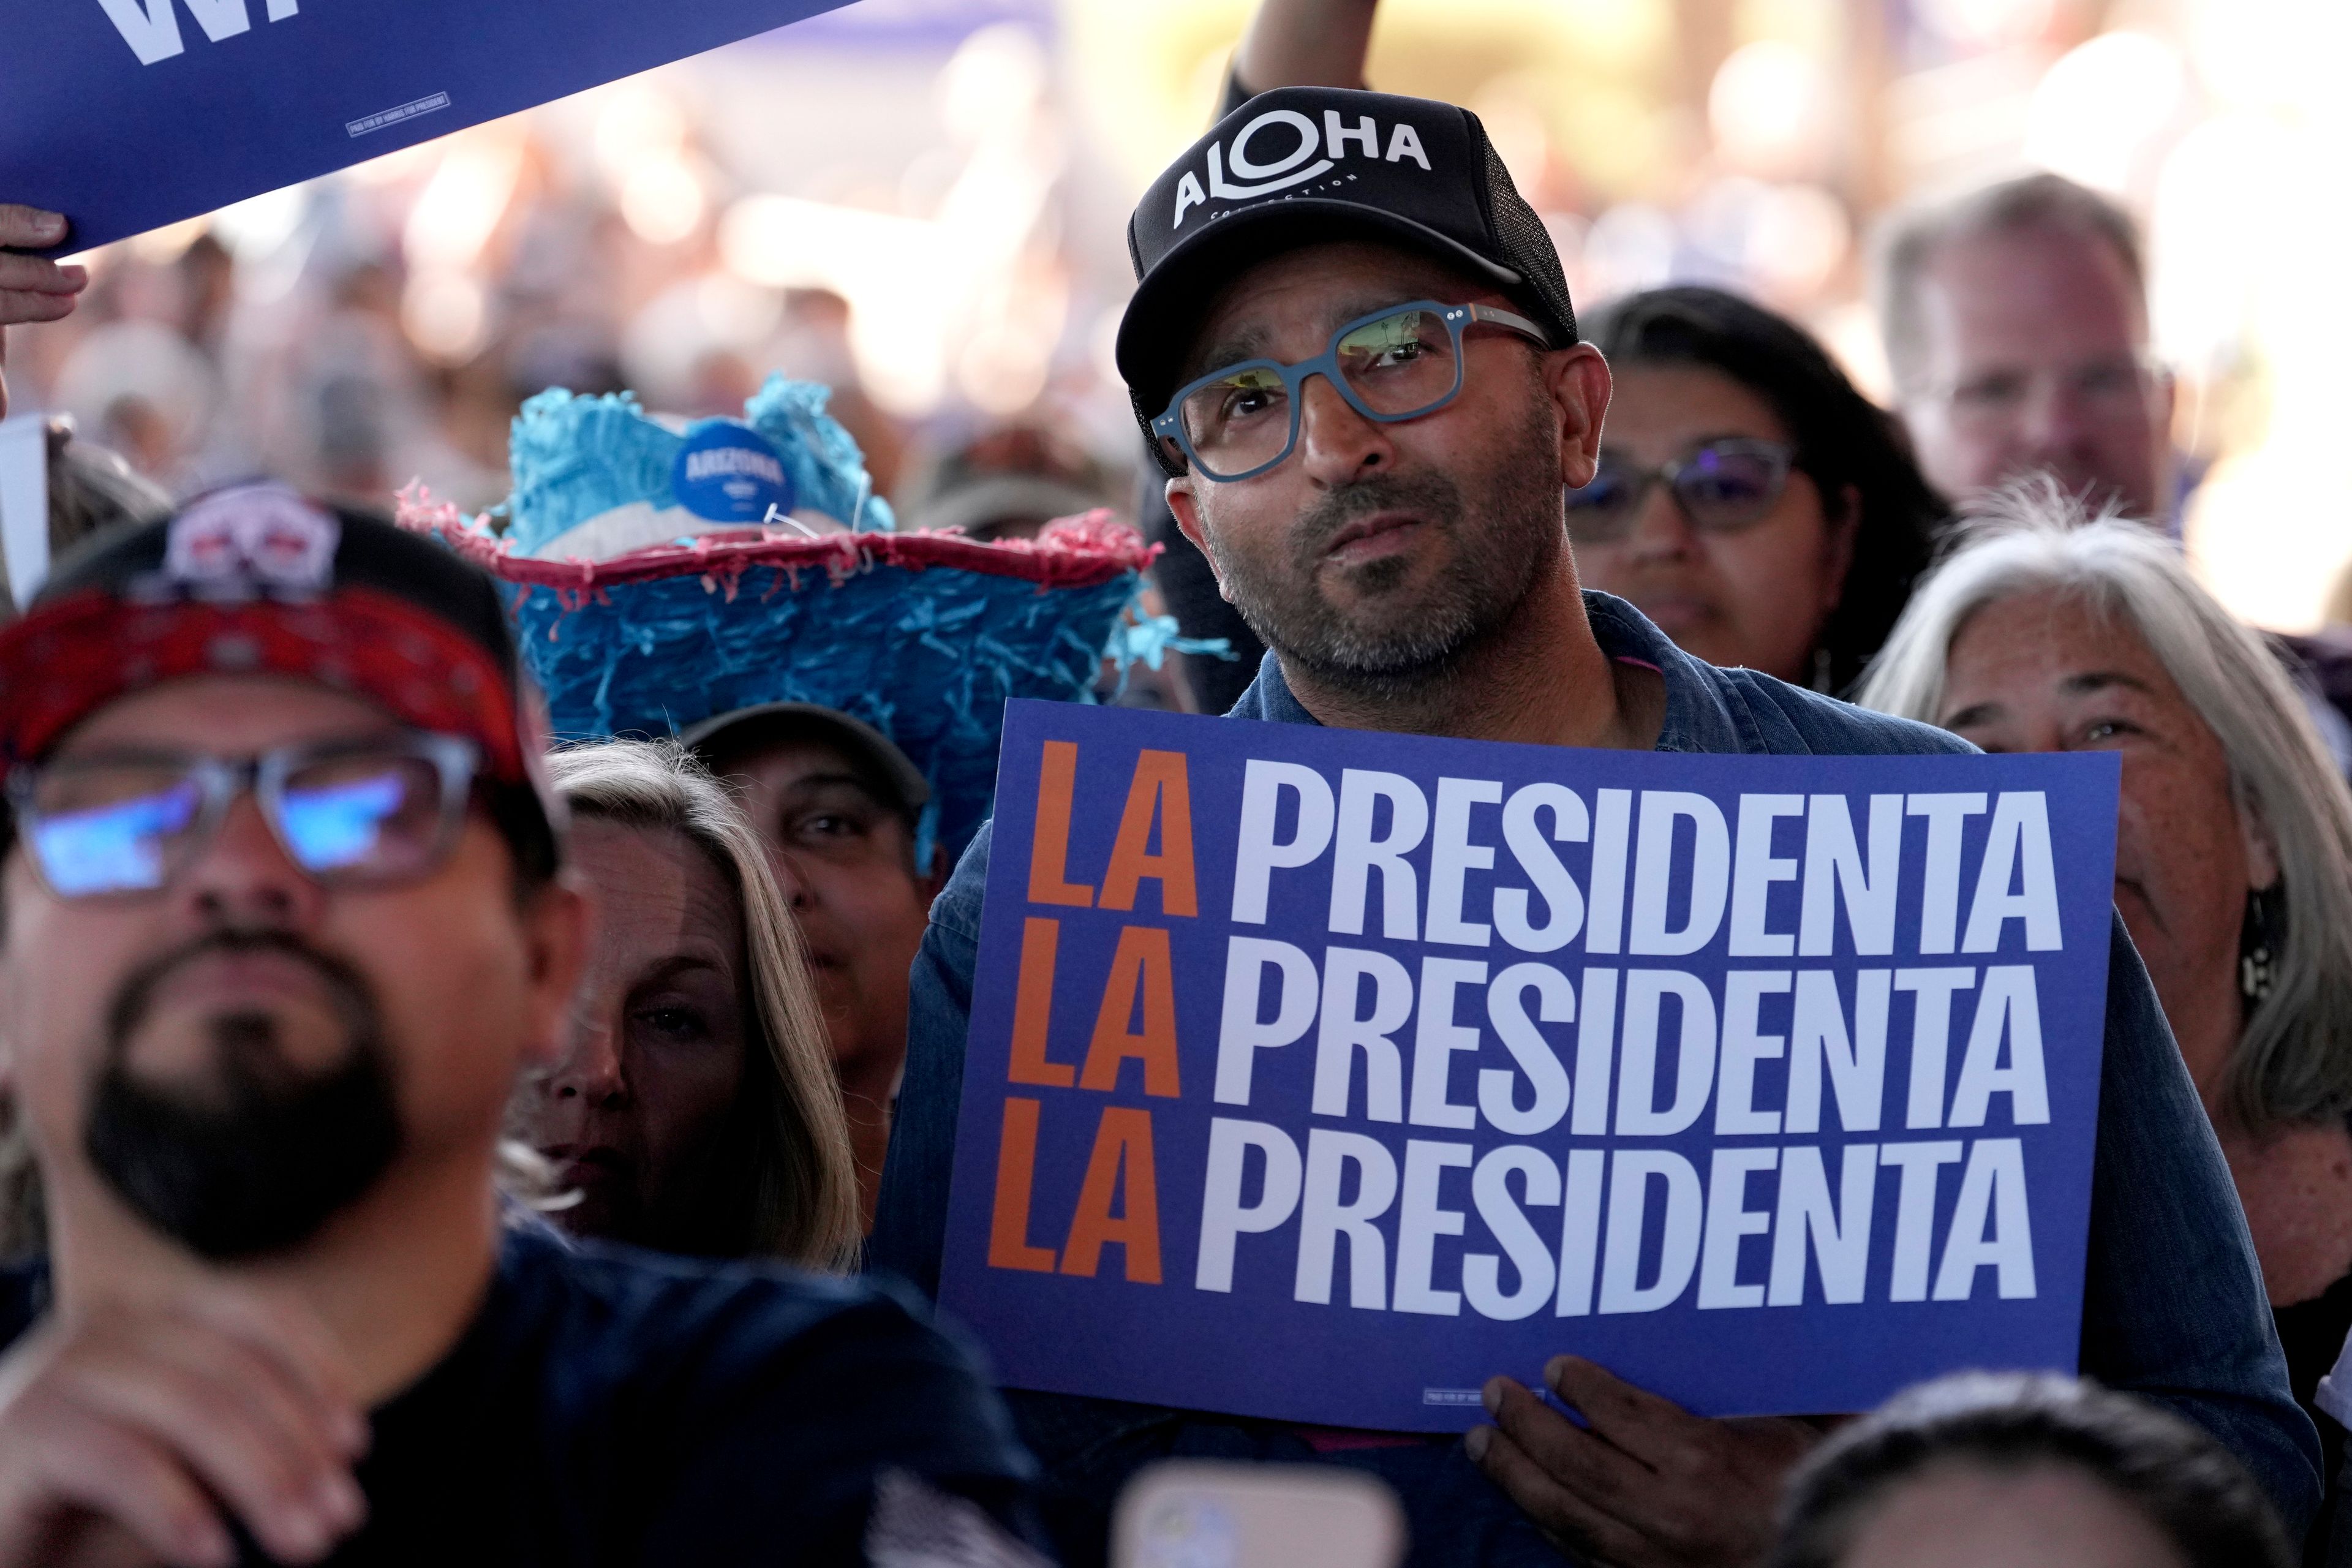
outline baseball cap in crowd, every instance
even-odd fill
[[[919,530],[957,529],[974,539],[1034,538],[1047,522],[1122,502],[1126,479],[1117,478],[1062,431],[1035,421],[999,425],[928,461],[907,489],[900,510],[907,525]]]
[[[1475,113],[1442,101],[1332,88],[1286,88],[1258,94],[1228,115],[1159,176],[1129,219],[1128,248],[1139,282],[1118,331],[1115,357],[1150,447],[1150,426],[1176,388],[1178,365],[1211,296],[1245,266],[1299,245],[1350,238],[1376,238],[1425,251],[1495,285],[1551,333],[1556,347],[1578,341],[1574,313],[1557,250],[1539,218],[1518,192]]]
[[[116,699],[173,679],[208,674],[299,676],[366,698],[416,730],[459,736],[479,748],[477,775],[490,812],[527,875],[551,875],[559,861],[559,809],[540,769],[547,732],[535,697],[523,683],[509,627],[491,579],[437,543],[361,510],[315,503],[276,483],[224,488],[196,499],[172,517],[98,535],[60,563],[24,617],[0,630],[0,772],[39,760],[74,726]]]
[[[754,749],[785,740],[817,740],[835,747],[850,760],[863,782],[913,825],[930,799],[931,790],[922,773],[902,750],[877,729],[839,710],[808,702],[773,701],[741,708],[693,724],[680,732],[678,741],[720,773]]]

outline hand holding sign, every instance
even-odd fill
[[[1742,1568],[1759,1560],[1772,1538],[1777,1503],[1787,1474],[1821,1436],[1817,1426],[1801,1419],[1766,1417],[1715,1419],[1696,1416],[1576,1357],[1560,1356],[1545,1368],[1551,1391],[1586,1417],[1591,1429],[1580,1427],[1507,1377],[1492,1380],[1486,1395],[1496,1427],[1473,1429],[1465,1441],[1472,1458],[1564,1552],[1619,1568]]]
[[[2116,768],[2096,757],[1741,757],[1566,751],[1017,703],[1010,710],[973,998],[941,1301],[982,1331],[1012,1385],[1370,1429],[1461,1430],[1477,1421],[1488,1380],[1570,1351],[1693,1412],[1726,1416],[1865,1409],[1902,1384],[1960,1365],[2074,1365],[2104,1029]],[[1733,1431],[1633,1393],[1664,1452],[1730,1441]],[[1655,1521],[1678,1506],[1666,1494],[1636,1511]]]
[[[68,228],[64,217],[22,205],[0,202],[0,330],[13,324],[58,320],[70,312],[89,278],[86,268],[78,265],[62,265],[38,257],[11,252],[51,247],[65,241]],[[5,375],[0,375],[0,419],[6,416],[8,405]],[[0,364],[5,364],[5,338],[0,338]]]

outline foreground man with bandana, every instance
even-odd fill
[[[47,1257],[0,1275],[0,1564],[131,1562],[419,1563],[893,1563],[887,1541],[957,1530],[1021,1560],[1029,1466],[963,1354],[877,1289],[777,1269],[718,1268],[566,1243],[493,1191],[499,1130],[519,1069],[555,1056],[580,969],[589,910],[562,869],[562,832],[535,760],[543,742],[492,584],[434,543],[266,486],[219,492],[64,563],[30,615],[0,635],[0,756],[8,780],[0,882],[0,1058],[39,1173]]]
[[[1771,754],[1935,753],[1968,750],[1947,733],[1864,712],[1748,670],[1717,670],[1685,655],[1625,603],[1580,588],[1566,534],[1562,490],[1592,479],[1609,393],[1609,368],[1577,332],[1558,257],[1473,116],[1451,105],[1360,91],[1302,88],[1264,93],[1234,111],[1160,178],[1129,226],[1139,285],[1118,333],[1118,354],[1181,524],[1271,651],[1234,717],[1544,744]],[[1768,1542],[1780,1479],[1818,1435],[1806,1421],[1698,1419],[1576,1357],[1547,1368],[1551,1392],[1586,1417],[1578,1426],[1506,1376],[1486,1385],[1489,1425],[1459,1442],[1324,1432],[1097,1401],[1015,1394],[1015,1416],[1046,1468],[1056,1540],[1072,1563],[1100,1562],[1108,1500],[1137,1465],[1167,1455],[1332,1461],[1376,1472],[1403,1497],[1418,1565],[1558,1562],[1556,1552],[1618,1564],[1750,1563]],[[2317,1442],[2291,1394],[2229,1175],[2137,959],[2117,925],[2111,967],[2082,1358],[2084,1372],[2196,1419],[2249,1465],[2297,1533],[2318,1500]],[[913,976],[908,1059],[870,1257],[932,1289],[939,1273],[989,841],[983,832],[939,900]]]

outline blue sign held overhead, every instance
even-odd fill
[[[656,7],[595,0],[0,0],[0,38],[6,42],[5,89],[0,91],[0,198],[65,213],[73,226],[63,250],[83,250],[830,10],[842,0],[700,0],[689,6]]]
[[[2074,1368],[2079,1338],[2104,1023],[2118,771],[2111,756],[1727,757],[1511,746],[1018,701],[1007,712],[940,1300],[981,1333],[1010,1385],[1326,1425],[1458,1431],[1483,1419],[1477,1391],[1496,1373],[1534,1382],[1549,1355],[1575,1352],[1705,1415],[1868,1409],[1901,1385],[1958,1366]]]

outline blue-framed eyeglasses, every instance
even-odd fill
[[[290,859],[313,879],[331,886],[397,883],[427,875],[446,858],[465,816],[480,753],[470,740],[414,731],[375,739],[287,746],[247,758],[151,753],[70,757],[12,771],[6,791],[33,863],[48,887],[62,898],[83,898],[149,893],[163,889],[210,844],[237,795],[250,787],[269,829]]]
[[[1224,483],[1248,479],[1279,465],[1297,441],[1303,384],[1310,376],[1321,374],[1359,414],[1377,423],[1397,423],[1426,416],[1451,403],[1464,385],[1462,335],[1473,324],[1486,323],[1517,333],[1548,349],[1550,335],[1536,322],[1506,310],[1480,304],[1447,305],[1424,300],[1389,308],[1339,326],[1323,354],[1292,364],[1259,358],[1224,366],[1183,386],[1150,427],[1170,457],[1180,457],[1204,478]]]

